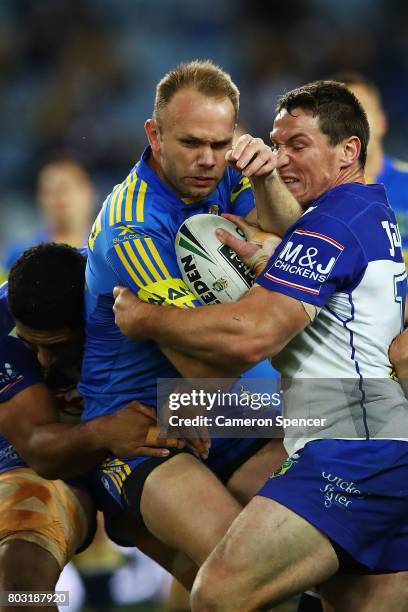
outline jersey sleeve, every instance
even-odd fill
[[[230,212],[234,214],[246,217],[251,210],[255,207],[255,203],[251,184],[248,178],[236,173],[234,174],[235,183],[230,192]]]
[[[289,234],[285,236],[266,266],[264,271],[257,279],[258,284],[268,289],[320,307],[324,306],[333,293],[350,290],[356,286],[361,279],[368,262],[366,255],[354,233],[341,220],[325,215],[319,215],[311,220],[302,221],[301,225],[291,229]]]
[[[44,382],[39,364],[33,353],[26,348],[21,340],[9,336],[0,339],[0,402],[6,402],[25,389],[35,384]]]
[[[171,236],[167,236],[167,240],[159,236],[157,231],[148,232],[144,229],[143,234],[114,245],[109,249],[107,257],[109,263],[123,285],[130,288],[142,301],[164,305],[171,305],[182,308],[193,308],[201,304],[187,286],[182,278],[178,266],[174,246],[174,241]]]

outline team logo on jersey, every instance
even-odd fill
[[[265,273],[265,277],[277,283],[317,295],[319,294],[323,283],[328,279],[338,259],[344,250],[344,246],[334,239],[323,234],[299,229],[293,232],[278,251],[272,265]]]
[[[295,453],[283,462],[279,469],[274,472],[269,478],[273,478],[285,475],[288,470],[295,464],[297,463],[300,457],[300,454],[296,453]]]
[[[210,206],[209,210],[209,214],[218,215],[219,210],[219,206],[218,204],[214,204]]]

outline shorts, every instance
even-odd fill
[[[257,494],[272,499],[289,508],[327,535],[337,552],[337,546],[347,552],[356,563],[365,567],[368,574],[403,571],[408,570],[408,442],[389,440],[338,440],[327,439],[311,441],[285,461],[280,468],[273,474]]]
[[[86,512],[72,488],[60,480],[47,480],[41,477],[30,468],[25,467],[11,470],[0,474],[0,507],[1,511],[0,542],[16,539],[32,542],[49,552],[56,560],[61,569],[65,566],[72,557],[87,541],[90,528],[89,521]]]
[[[161,458],[139,457],[128,460],[122,460],[116,457],[110,457],[100,464],[94,472],[94,485],[91,491],[97,502],[98,508],[104,512],[106,531],[111,539],[122,546],[131,545],[121,538],[109,527],[118,516],[118,511],[130,512],[136,519],[142,521],[139,506],[144,483],[150,473],[159,465],[177,454],[191,451],[171,449],[169,457]],[[260,449],[268,443],[269,439],[241,439],[231,438],[225,439],[218,438],[213,439],[208,459],[202,462],[225,484],[235,471]],[[133,490],[132,501],[126,494],[126,484],[131,485]]]

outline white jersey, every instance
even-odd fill
[[[285,446],[290,453],[302,447],[309,440],[321,437],[344,438],[375,438],[408,439],[408,403],[398,382],[393,379],[387,351],[393,339],[402,330],[406,291],[406,275],[398,226],[381,185],[346,184],[332,190],[317,200],[289,230],[258,281],[260,285],[312,304],[321,309],[315,320],[291,341],[273,360],[274,366],[281,372],[285,415],[291,418],[312,417],[323,420],[321,424],[309,428],[293,427],[285,430]]]

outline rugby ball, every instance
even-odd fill
[[[177,261],[185,283],[202,304],[226,303],[236,301],[253,285],[255,277],[252,271],[247,267],[233,250],[219,241],[215,234],[217,228],[225,229],[241,240],[246,240],[240,229],[230,221],[222,217],[210,214],[197,214],[184,221],[178,231],[175,242]]]

